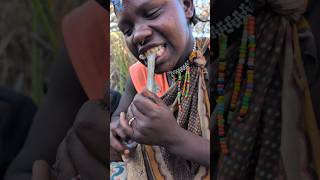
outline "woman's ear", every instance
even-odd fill
[[[194,15],[194,7],[193,0],[182,0],[183,5],[185,14],[187,19],[191,20]]]

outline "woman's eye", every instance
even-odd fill
[[[145,15],[146,18],[156,18],[160,13],[160,8],[157,8],[153,9],[147,12]]]
[[[124,35],[129,36],[132,34],[132,29],[130,28],[128,29],[127,29],[123,31]]]

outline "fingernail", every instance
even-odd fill
[[[131,154],[130,153],[130,152],[127,148],[125,151],[124,149],[124,154],[127,155]]]
[[[129,158],[130,156],[130,152],[127,148],[125,151],[124,149],[124,156],[125,158]]]

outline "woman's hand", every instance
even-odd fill
[[[77,134],[72,131],[70,131],[70,132],[66,138],[66,146],[69,154],[69,158],[70,158],[78,174],[81,178],[82,179],[107,179],[109,172],[109,162],[104,161],[102,163],[101,159],[97,159],[89,150],[86,146],[77,135]],[[66,166],[62,166],[61,171],[64,171],[63,167],[65,167]],[[105,157],[107,156],[105,153]],[[100,142],[103,143],[105,142]],[[75,175],[74,178],[76,177]]]
[[[110,149],[112,148],[118,152],[121,152],[125,154],[125,155],[129,155],[130,151],[130,148],[126,146],[123,142],[130,142],[130,137],[132,136],[133,132],[133,130],[129,125],[124,112],[123,112],[119,114],[121,115],[120,116],[119,120],[114,120],[110,125],[110,144],[111,148]],[[121,157],[119,157],[119,158],[115,160],[121,160]],[[110,151],[110,155],[112,152],[114,155],[114,152]]]
[[[107,148],[109,143],[109,139],[107,137],[107,129],[109,129],[110,116],[108,112],[106,112],[104,108],[99,101],[88,101],[82,106],[77,114],[75,122],[73,126],[74,132],[80,140],[85,146],[92,155],[101,162],[106,163],[108,160],[107,152]]]
[[[133,129],[132,139],[138,143],[155,145],[159,145],[167,147],[172,144],[176,143],[177,139],[181,135],[182,129],[177,123],[175,118],[173,114],[167,105],[157,96],[146,89],[140,93],[136,95],[134,99],[129,108],[128,112],[132,113],[132,115],[135,119],[131,125]]]
[[[47,162],[43,160],[38,160],[33,164],[32,173],[32,180],[56,180],[55,178],[51,178],[50,172],[50,168]]]
[[[70,179],[74,177],[78,174],[71,159],[69,155],[68,148],[67,150],[66,138],[65,138],[60,145],[57,152],[56,161],[52,169],[45,160],[39,160],[35,161],[33,165],[32,176],[32,180],[57,180]]]
[[[75,123],[74,124],[60,145],[57,154],[54,169],[50,169],[48,165],[45,161],[35,161],[33,169],[33,180],[51,180],[70,179],[75,177],[80,174],[84,179],[105,179],[108,172],[109,162],[107,156],[107,144],[109,144],[108,140],[106,136],[109,123],[109,117],[99,102],[95,101],[87,101],[81,108],[77,114]]]

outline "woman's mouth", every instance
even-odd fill
[[[163,44],[161,45],[159,45],[155,47],[151,48],[144,53],[145,54],[141,54],[140,53],[139,58],[145,60],[149,57],[147,56],[155,55],[156,61],[161,58],[164,54],[166,50],[166,46]]]

